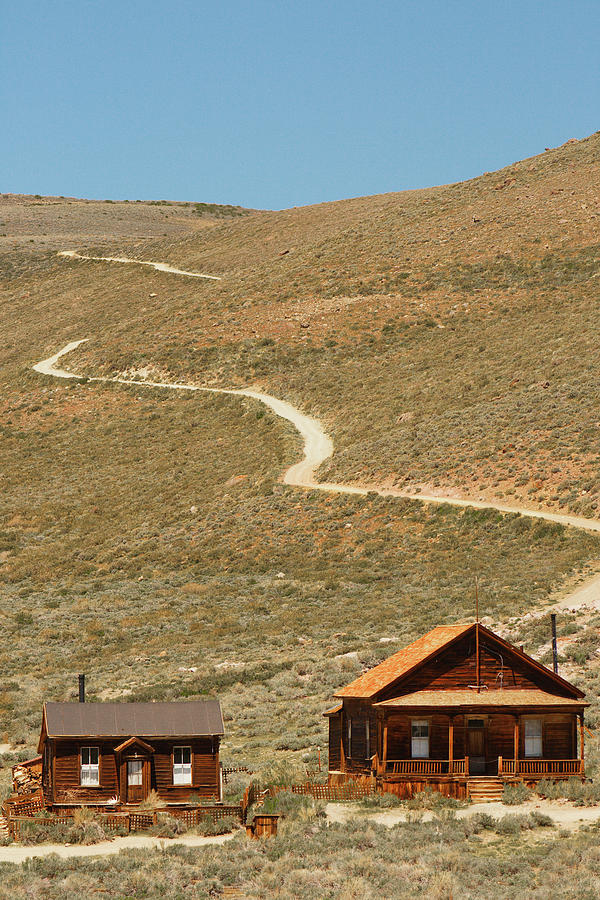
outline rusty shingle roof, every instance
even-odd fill
[[[531,689],[516,690],[508,689],[477,692],[470,690],[430,691],[424,690],[411,693],[375,704],[380,707],[393,708],[409,707],[426,708],[450,707],[454,708],[517,707],[575,707],[579,708],[590,705],[582,700],[553,695],[541,690]]]
[[[474,627],[473,623],[458,625],[445,625],[439,626],[390,657],[335,693],[334,697],[369,699],[436,653],[449,643]]]
[[[50,737],[131,737],[174,737],[183,736],[187,737],[223,735],[224,729],[220,705],[217,700],[196,701],[107,703],[49,702],[44,704],[47,732]]]

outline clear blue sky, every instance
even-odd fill
[[[0,191],[124,199],[181,199],[277,208],[461,180],[600,129],[600,0],[374,0],[370,3],[351,0],[118,0],[3,1],[0,13],[0,94],[1,98]]]

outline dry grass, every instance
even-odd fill
[[[240,897],[291,900],[374,900],[382,896],[394,900],[423,897],[449,900],[453,897],[537,900],[551,896],[560,900],[596,897],[600,866],[596,829],[583,830],[576,836],[559,836],[541,817],[505,816],[500,824],[481,814],[468,821],[455,819],[451,813],[442,813],[430,823],[415,822],[390,829],[358,820],[357,824],[327,826],[320,817],[301,811],[282,822],[278,839],[252,842],[241,836],[219,847],[191,848],[167,846],[161,851],[133,850],[102,860],[45,858],[32,860],[24,867],[2,865],[3,884],[8,896],[16,899],[40,895],[51,900],[86,900],[101,893],[107,897],[207,898],[223,896],[224,889],[238,889]]]
[[[436,623],[471,617],[473,574],[481,575],[485,610],[499,621],[546,600],[565,577],[598,558],[598,538],[546,524],[369,497],[329,497],[282,488],[277,478],[300,452],[296,433],[252,402],[228,397],[174,397],[144,389],[57,382],[34,374],[30,365],[75,338],[92,337],[71,363],[95,375],[148,364],[176,377],[222,384],[257,384],[323,418],[337,448],[322,477],[412,486],[422,484],[484,496],[502,496],[597,515],[600,441],[597,362],[597,192],[600,137],[596,136],[464,184],[273,213],[198,216],[192,207],[4,198],[16,247],[3,260],[6,291],[0,316],[1,390],[0,574],[3,595],[0,655],[6,689],[0,696],[3,731],[33,747],[42,699],[74,696],[76,671],[87,670],[91,691],[100,698],[178,698],[217,691],[228,715],[226,757],[265,765],[275,753],[292,753],[309,764],[326,733],[321,711],[335,687]],[[225,276],[221,282],[205,283],[133,267],[56,259],[54,251],[66,245],[156,259]],[[36,221],[45,244],[28,238]]]
[[[321,416],[335,437],[337,453],[322,477],[439,489],[597,515],[600,492],[600,430],[595,336],[600,325],[597,299],[600,252],[598,242],[600,137],[596,135],[466,183],[272,213],[255,213],[219,220],[182,238],[178,229],[191,228],[192,216],[178,207],[149,207],[153,215],[170,216],[176,232],[166,240],[139,243],[119,234],[112,249],[145,258],[166,259],[182,267],[223,275],[222,282],[203,283],[121,266],[64,261],[27,251],[27,270],[6,301],[6,354],[18,364],[60,346],[61,341],[83,336],[94,338],[77,357],[90,372],[116,372],[133,364],[154,365],[176,376],[223,384],[257,384]],[[87,250],[107,252],[107,245],[88,241]],[[126,228],[138,205],[128,204]]]

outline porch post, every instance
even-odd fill
[[[376,766],[375,770],[377,776],[381,775],[381,766],[382,744],[382,712],[377,709],[376,716],[377,725],[376,748]]]
[[[340,768],[342,772],[346,772],[344,745],[345,715],[344,708],[341,709],[340,716]]]
[[[584,760],[585,756],[584,751],[584,715],[583,710],[579,716],[580,724],[580,774],[583,775],[584,773]]]
[[[454,716],[449,714],[448,737],[448,745],[449,767],[449,774],[453,774],[453,759],[454,727]]]
[[[519,746],[520,744],[520,716],[516,714],[515,718],[514,731],[514,751],[515,769],[514,771],[515,777],[518,773]]]

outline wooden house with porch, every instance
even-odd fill
[[[504,782],[524,781],[529,784],[543,778],[584,777],[584,710],[587,705],[582,691],[479,623],[439,626],[336,692],[338,704],[324,714],[329,718],[329,782],[371,777],[382,790],[406,797],[428,786],[456,798],[500,796]]]
[[[222,785],[219,748],[224,731],[220,703],[216,700],[200,701],[127,703],[47,702],[44,706],[38,751],[41,755],[41,778],[43,798],[46,804],[53,807],[77,806],[110,807],[141,803],[153,789],[167,805],[184,804],[192,797],[222,801]]]

